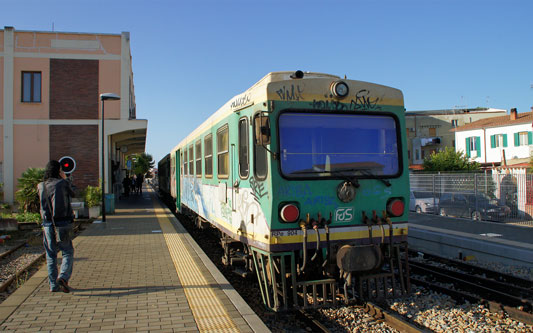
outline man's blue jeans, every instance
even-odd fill
[[[58,274],[57,259],[58,250],[62,251],[62,262],[59,277],[68,282],[72,274],[74,250],[71,237],[73,228],[72,223],[63,227],[56,227],[54,231],[54,226],[43,226],[44,234],[43,240],[46,256],[49,280],[51,290],[57,290],[59,287],[57,283]],[[55,230],[59,233],[61,241],[56,242]]]

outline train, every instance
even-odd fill
[[[298,71],[271,72],[245,91],[229,100],[173,148],[159,163],[159,192],[173,201],[177,211],[193,220],[200,227],[216,228],[223,250],[222,262],[244,277],[250,274],[257,276],[264,305],[274,311],[336,304],[340,299],[396,297],[410,292],[407,250],[409,183],[404,100],[400,89],[323,73]]]

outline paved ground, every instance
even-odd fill
[[[112,332],[156,331],[181,332],[247,332],[268,330],[211,263],[202,263],[206,258],[175,218],[155,200],[152,193],[145,191],[144,196],[133,196],[117,203],[116,214],[107,216],[107,223],[93,224],[75,239],[75,260],[73,276],[70,282],[73,292],[69,294],[49,292],[46,269],[44,265],[26,284],[0,305],[1,330],[28,332],[32,331],[71,332],[107,331]]]

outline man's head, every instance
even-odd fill
[[[44,176],[44,180],[46,180],[52,178],[62,178],[60,174],[61,172],[61,167],[59,162],[55,160],[50,160],[47,164],[45,170]]]

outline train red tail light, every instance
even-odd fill
[[[387,206],[387,212],[390,216],[397,217],[403,215],[405,209],[405,205],[402,199],[398,198],[393,198],[388,201]]]
[[[284,222],[290,223],[292,222],[296,222],[298,219],[300,214],[299,209],[294,203],[283,204],[280,210],[280,219]]]

